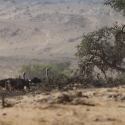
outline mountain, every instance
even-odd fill
[[[74,2],[102,2],[105,0],[0,0],[1,1],[10,1],[15,2],[13,1],[18,2],[35,2],[48,3],[61,3]]]
[[[99,2],[94,3],[92,2],[81,2],[63,3],[49,4],[45,4],[34,2],[20,2],[22,3],[1,2],[0,5],[0,63],[1,68],[0,73],[0,78],[13,77],[17,76],[19,70],[22,65],[29,63],[50,63],[66,61],[70,61],[72,65],[71,64],[71,68],[77,68],[77,63],[80,60],[73,55],[77,52],[76,46],[81,42],[83,33],[87,33],[92,31],[97,30],[103,26],[111,26],[117,21],[120,23],[124,23],[124,18],[120,14],[116,12],[108,6],[103,6],[103,4]]]

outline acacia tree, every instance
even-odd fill
[[[92,73],[94,70],[94,68],[95,66],[99,68],[105,76],[106,80],[107,79],[106,74],[107,71],[109,71],[109,69],[115,69],[116,71],[120,71],[125,73],[125,67],[124,69],[125,63],[125,33],[124,31],[125,27],[124,25],[118,26],[117,23],[112,27],[103,27],[97,31],[92,32],[83,35],[83,38],[81,42],[77,47],[78,52],[77,50],[76,56],[80,58],[81,62],[80,60],[79,66],[81,70],[81,73],[87,73],[87,71],[91,71],[88,73]],[[123,16],[125,13],[125,1],[123,0],[109,0],[105,2],[106,5],[110,5],[116,10],[120,12],[123,12]]]
[[[125,0],[107,0],[103,3],[106,5],[110,5],[114,10],[123,14],[124,17],[125,15]]]

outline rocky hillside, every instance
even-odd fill
[[[61,3],[74,2],[102,2],[105,0],[0,0],[1,1],[5,1],[18,2],[40,2],[45,4],[52,3],[50,4],[55,3]]]
[[[0,50],[0,65],[1,67],[0,78],[10,77],[14,77],[18,71],[21,65],[28,63],[47,63],[52,62],[63,61],[67,60],[71,61],[73,69],[77,66],[78,59],[73,55],[77,51],[76,46],[81,42],[83,33],[90,32],[96,30],[105,25],[111,26],[114,22],[118,21],[120,23],[124,23],[124,18],[120,14],[113,11],[110,7],[104,6],[100,3],[87,2],[75,3],[77,2],[69,3],[45,4],[34,2],[10,3],[12,2],[0,2],[0,45],[1,43]]]

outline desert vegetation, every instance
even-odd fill
[[[46,68],[49,68],[50,69],[49,74],[50,77],[52,77],[56,76],[60,74],[63,74],[67,76],[70,76],[70,62],[68,61],[66,62],[55,63],[47,64],[31,64],[23,65],[20,70],[19,72],[22,74],[24,72],[26,72],[28,76],[26,77],[29,79],[34,78],[32,77],[36,76],[40,78],[45,77],[46,72]]]

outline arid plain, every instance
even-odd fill
[[[115,12],[109,7],[105,6],[100,3],[89,2],[73,3],[44,4],[32,2],[28,3],[24,2],[23,3],[19,3],[1,2],[0,5],[0,71],[0,78],[14,77],[18,75],[20,67],[24,64],[31,63],[47,63],[52,62],[71,61],[71,69],[76,69],[78,60],[74,55],[77,51],[76,46],[81,42],[83,33],[87,33],[98,29],[104,26],[112,26],[116,22],[120,23],[124,23],[124,18],[120,14]],[[57,90],[51,93],[38,91],[22,96],[16,96],[12,98],[5,98],[5,102],[10,105],[10,107],[0,108],[0,125],[20,125],[24,124],[29,125],[92,125],[125,125],[125,118],[124,120],[125,113],[125,97],[124,86],[114,88],[90,89],[80,90],[76,90],[65,92],[60,92]],[[0,102],[1,105],[1,99]]]

